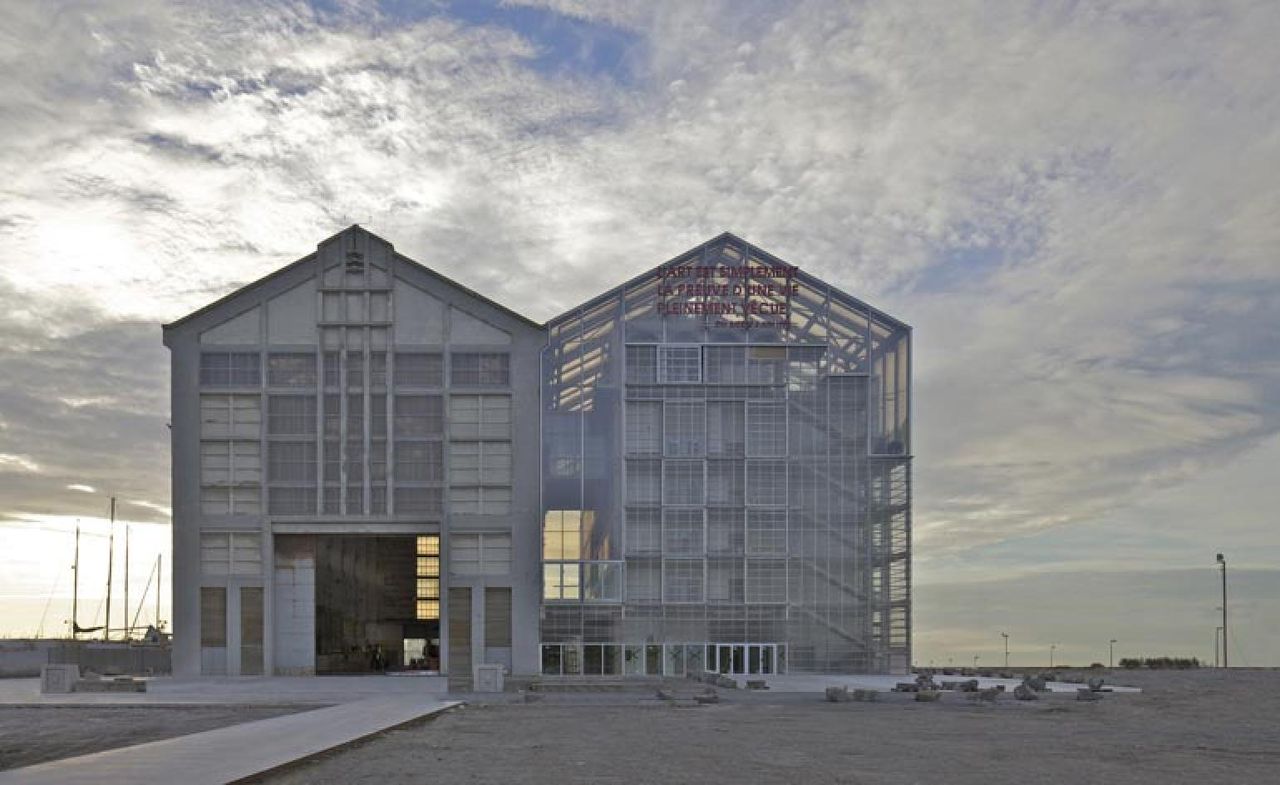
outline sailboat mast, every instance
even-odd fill
[[[130,527],[126,522],[125,537],[124,585],[124,602],[125,614],[124,625],[125,639],[128,641],[131,635],[131,630],[129,614],[129,565]]]
[[[116,499],[113,495],[110,500],[110,521],[111,525],[109,537],[109,555],[106,598],[106,610],[104,632],[104,640],[109,640],[110,634],[112,578],[114,547],[114,526]]]
[[[155,616],[157,633],[161,630],[160,617],[161,595],[162,571],[162,554],[157,554],[156,571],[157,581],[156,585],[157,589],[156,594],[156,609]]]
[[[77,522],[75,537],[75,544],[73,566],[73,596],[72,619],[72,639],[78,638],[78,572],[79,558],[80,526]]]

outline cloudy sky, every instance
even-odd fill
[[[134,540],[133,599],[168,538],[167,359],[158,327],[310,251],[319,240],[356,221],[394,242],[400,251],[538,320],[727,229],[915,325],[916,647],[919,662],[997,662],[1006,630],[1015,661],[1098,661],[1117,637],[1117,655],[1182,654],[1211,659],[1218,591],[1214,552],[1227,552],[1233,574],[1233,664],[1280,664],[1280,53],[1280,8],[1273,2],[590,2],[579,0],[489,2],[0,2],[0,634],[65,630],[75,520],[85,527],[84,622],[100,604],[108,496],[115,493]]]

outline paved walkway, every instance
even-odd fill
[[[358,676],[286,677],[211,677],[189,678],[159,677],[149,678],[146,693],[98,693],[40,694],[40,680],[36,678],[16,679],[0,679],[0,705],[193,705],[216,704],[329,705],[376,697],[413,695],[425,698],[440,697],[447,691],[447,678],[435,676],[398,676],[362,675]]]
[[[138,783],[180,783],[184,785],[222,785],[257,775],[455,706],[458,702],[416,695],[371,697],[345,704],[231,726],[218,729],[0,772],[0,785],[134,785]]]

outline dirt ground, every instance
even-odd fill
[[[155,706],[39,706],[0,706],[0,771],[49,761],[209,730],[234,724],[294,713],[309,707],[287,706]]]
[[[821,696],[721,691],[722,704],[695,707],[659,702],[648,693],[549,694],[541,702],[474,702],[424,723],[387,733],[362,744],[315,759],[263,781],[273,785],[343,783],[548,783],[820,783],[1255,783],[1280,781],[1280,736],[1275,716],[1280,696],[1280,671],[1238,671],[1227,674],[1210,670],[1195,672],[1116,673],[1114,682],[1145,688],[1143,694],[1110,694],[1098,703],[1077,702],[1072,695],[1051,696],[1036,702],[1017,702],[1005,695],[995,705],[979,705],[949,693],[937,704],[910,702],[907,695],[883,695],[878,703],[826,703]],[[676,683],[680,694],[691,695],[701,688],[693,683]]]

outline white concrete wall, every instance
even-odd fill
[[[275,561],[272,593],[274,598],[271,631],[274,671],[278,675],[314,674],[315,661],[315,540],[306,536],[289,536],[274,538]]]
[[[269,300],[267,304],[267,341],[272,344],[315,344],[317,340],[317,311],[315,282],[309,279],[307,282]]]
[[[255,307],[214,327],[201,333],[199,340],[202,345],[235,345],[256,343],[259,339],[260,327],[261,309]]]

